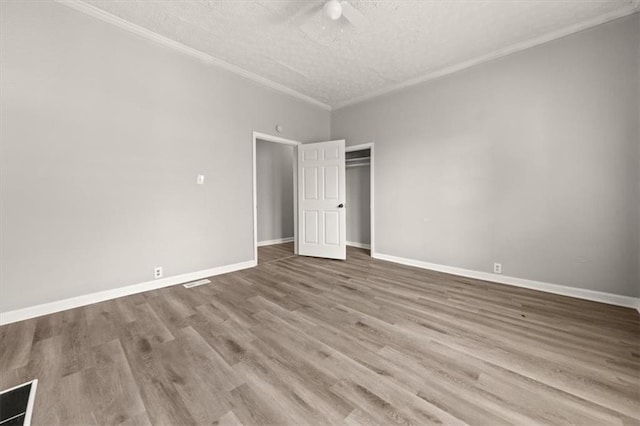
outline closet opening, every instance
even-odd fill
[[[346,217],[347,245],[368,250],[368,255],[372,254],[374,237],[373,226],[373,185],[374,181],[373,176],[373,143],[347,147],[345,160],[346,182]]]

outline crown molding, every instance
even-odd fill
[[[310,104],[328,111],[331,111],[331,106],[299,92],[286,86],[245,70],[239,67],[161,35],[116,16],[92,5],[83,2],[79,0],[54,0],[58,3],[113,25],[151,41],[155,42],[163,46],[190,56],[195,58],[207,64],[216,66],[279,92],[306,102]]]
[[[483,63],[487,62],[540,45],[602,24],[640,12],[640,0],[633,0],[630,6],[613,12],[609,13],[554,31],[550,32],[538,37],[514,44],[502,49],[472,59],[439,69],[433,72],[396,84],[378,90],[361,96],[350,99],[332,106],[333,111],[349,106],[355,105],[375,98],[395,92],[435,79],[464,70]]]
[[[632,0],[628,7],[593,18],[507,47],[472,59],[448,66],[415,78],[374,91],[364,95],[349,99],[332,106],[281,84],[245,70],[237,66],[190,47],[125,20],[94,6],[79,0],[53,0],[56,2],[108,23],[169,48],[198,59],[204,63],[216,66],[276,91],[298,99],[327,111],[332,111],[357,104],[386,95],[432,80],[451,74],[518,52],[630,15],[640,11],[640,0]]]

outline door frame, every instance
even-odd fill
[[[375,186],[374,177],[375,164],[374,159],[374,149],[375,143],[371,142],[357,145],[346,146],[345,152],[362,151],[360,150],[370,149],[370,256],[373,258],[375,254],[375,206],[374,190]]]
[[[298,254],[297,209],[297,147],[303,143],[301,142],[259,132],[253,131],[252,136],[252,159],[253,163],[252,168],[253,217],[253,237],[254,259],[257,265],[258,259],[257,222],[257,141],[259,140],[293,146],[293,155],[292,159],[293,175],[293,206],[294,228],[294,254]]]

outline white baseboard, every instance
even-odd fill
[[[348,247],[349,246],[366,249],[370,249],[371,248],[370,244],[366,244],[357,242],[353,242],[347,241],[346,243]]]
[[[258,247],[266,246],[270,245],[286,243],[293,242],[295,238],[291,237],[286,237],[288,238],[272,239],[274,240],[259,241],[257,244]]]
[[[536,290],[545,292],[620,306],[635,308],[640,312],[640,299],[633,297],[614,294],[578,288],[536,281],[490,273],[465,269],[398,257],[379,253],[376,253],[371,256],[378,259],[410,266],[442,272],[460,276]]]
[[[32,318],[78,307],[92,304],[116,298],[175,285],[249,268],[256,266],[256,262],[253,260],[222,266],[210,269],[165,278],[113,289],[70,298],[25,308],[0,313],[0,325],[7,324]]]

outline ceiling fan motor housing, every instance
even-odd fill
[[[330,19],[335,20],[339,19],[342,15],[343,10],[342,6],[338,0],[328,0],[323,7],[325,15]]]

